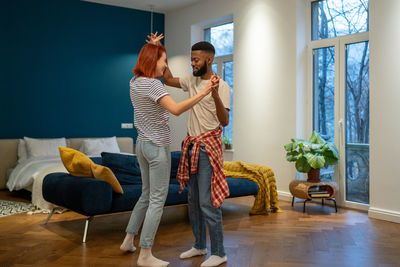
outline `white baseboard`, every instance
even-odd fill
[[[398,223],[400,223],[400,212],[387,210],[370,207],[368,211],[368,216],[371,218],[373,218],[388,221]]]
[[[281,200],[291,202],[292,200],[292,195],[291,193],[286,191],[282,191],[278,190],[277,193],[278,191],[278,199]]]
[[[368,217],[388,221],[398,223],[400,223],[400,212],[396,211],[387,210],[376,208],[370,207],[368,210]],[[278,190],[278,196],[279,200],[281,200],[291,202],[292,200],[292,195],[290,192]]]

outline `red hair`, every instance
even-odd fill
[[[166,53],[166,49],[162,46],[148,43],[147,44],[143,46],[139,54],[138,59],[136,65],[133,70],[134,74],[137,76],[141,76],[150,78],[154,76],[155,70],[156,70],[157,62],[161,57],[163,53]]]

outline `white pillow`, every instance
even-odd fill
[[[100,157],[102,152],[120,153],[120,150],[117,141],[116,137],[114,136],[115,137],[105,138],[97,138],[87,139],[83,140],[83,141],[79,150],[83,153],[89,156],[96,157]]]
[[[18,150],[18,154],[17,152],[18,158],[18,163],[20,163],[24,161],[28,158],[27,152],[26,143],[24,139],[19,139]]]
[[[41,139],[39,139],[24,137],[26,144],[28,158],[32,157],[47,156],[59,156],[59,146],[67,147],[66,146],[66,139],[64,138]]]

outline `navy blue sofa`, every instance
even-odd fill
[[[94,216],[119,212],[131,211],[141,195],[141,183],[140,168],[135,155],[131,155],[103,152],[102,157],[92,158],[95,163],[108,167],[112,170],[122,187],[124,192],[123,194],[118,194],[113,192],[109,183],[94,178],[78,177],[73,176],[67,173],[53,173],[49,174],[44,178],[42,189],[44,199],[49,202],[68,209],[88,217],[86,221],[84,233],[83,242],[86,242],[86,238],[88,225]],[[171,152],[171,168],[169,189],[166,201],[165,206],[183,204],[187,204],[187,187],[179,194],[180,185],[176,179],[177,170],[181,153],[180,151]],[[258,191],[258,186],[255,182],[244,179],[238,179],[227,177],[228,184],[230,191],[230,197],[236,197],[252,195],[256,195]],[[47,223],[55,210],[54,208],[45,222]]]

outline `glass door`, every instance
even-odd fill
[[[346,201],[348,201],[365,204],[369,204],[369,41],[345,44],[345,125],[345,183]]]
[[[312,49],[312,96],[313,100],[312,123],[313,130],[321,133],[325,140],[335,143],[339,150],[341,158],[337,166],[327,166],[321,169],[321,181],[336,181],[339,186],[339,193],[336,199],[341,206],[365,209],[369,202],[369,41],[364,37],[346,38],[332,42],[329,46]]]
[[[335,77],[336,79],[335,71],[335,46],[330,46],[313,50],[313,130],[321,134],[326,141],[335,142]],[[321,181],[335,181],[335,167],[331,165],[321,169],[320,174]]]
[[[336,199],[339,205],[360,209],[367,209],[369,202],[369,40],[369,0],[311,0],[309,6],[310,38],[309,47],[312,54],[310,67],[312,86],[312,129],[322,134],[327,141],[334,142],[339,150],[340,158],[339,164],[334,167],[330,166],[321,170],[321,180],[333,180],[340,186]]]

